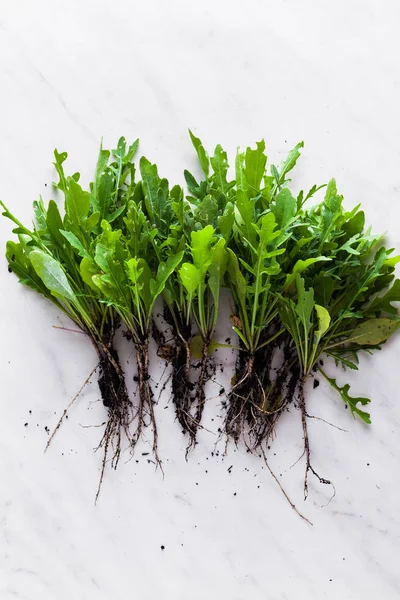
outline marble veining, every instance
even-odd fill
[[[55,328],[69,325],[48,303],[17,283],[0,258],[1,372],[0,433],[0,600],[118,600],[132,597],[142,600],[218,600],[337,600],[396,599],[400,597],[399,444],[398,362],[400,339],[395,339],[372,360],[364,358],[358,375],[347,375],[357,395],[370,394],[373,426],[354,421],[324,382],[310,393],[309,413],[327,420],[309,420],[315,469],[334,482],[337,494],[311,480],[309,501],[302,499],[303,462],[293,465],[302,453],[301,421],[294,407],[283,417],[270,452],[270,465],[294,502],[314,525],[308,525],[291,510],[261,459],[232,446],[224,456],[224,442],[217,444],[222,415],[220,385],[228,388],[235,357],[229,352],[221,352],[224,370],[209,387],[204,428],[188,463],[184,458],[185,441],[179,431],[167,391],[162,393],[157,406],[164,477],[151,461],[145,438],[133,458],[126,452],[117,471],[107,470],[99,503],[93,505],[101,463],[101,454],[94,452],[105,416],[94,377],[71,411],[48,452],[44,453],[49,431],[95,365],[96,358],[85,336]],[[81,171],[84,182],[91,176],[100,139],[112,146],[120,135],[141,139],[141,149],[171,181],[182,181],[182,168],[197,169],[186,131],[191,126],[209,148],[219,141],[229,152],[264,137],[273,162],[279,161],[290,146],[304,138],[306,144],[293,184],[297,190],[335,177],[349,207],[361,201],[376,231],[387,231],[390,244],[400,249],[400,125],[399,4],[394,1],[314,2],[310,0],[260,0],[189,3],[179,0],[149,2],[72,0],[62,4],[48,0],[0,2],[0,198],[28,221],[32,202],[40,193],[46,200],[53,196],[52,149],[69,150],[68,169]],[[122,336],[119,342],[127,376],[133,380],[132,350]],[[153,386],[169,376],[151,348]],[[229,335],[229,302],[224,298],[220,336]],[[1,247],[11,233],[10,223],[0,220]]]

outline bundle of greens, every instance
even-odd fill
[[[231,236],[234,219],[234,207],[222,190],[227,190],[234,184],[228,184],[226,179],[228,168],[227,157],[221,146],[217,146],[213,155],[210,159],[200,141],[190,132],[191,139],[198,155],[206,180],[198,184],[194,176],[185,170],[184,174],[189,193],[185,198],[183,190],[178,186],[172,188],[169,199],[170,213],[169,227],[159,227],[159,232],[163,231],[162,254],[168,258],[180,250],[184,252],[183,264],[171,277],[166,286],[163,296],[165,305],[164,315],[174,342],[168,357],[172,364],[172,398],[176,408],[176,415],[184,433],[189,433],[189,449],[194,447],[206,400],[205,385],[215,371],[210,351],[225,344],[216,344],[213,337],[219,313],[220,291],[223,286],[228,257],[227,245]],[[159,189],[162,182],[153,180],[153,189]],[[165,340],[163,336],[160,340],[160,349],[165,348]],[[196,381],[191,376],[193,366],[196,373]],[[193,336],[193,326],[197,329]]]
[[[113,230],[107,221],[102,222],[103,234],[97,238],[93,245],[88,265],[92,284],[102,296],[105,302],[117,312],[126,327],[126,335],[134,344],[137,359],[139,400],[137,425],[133,440],[133,446],[138,441],[144,426],[148,425],[145,414],[149,415],[151,425],[153,429],[153,452],[158,464],[160,463],[157,451],[157,428],[154,413],[153,393],[150,386],[149,361],[148,347],[151,330],[151,319],[155,302],[162,293],[169,278],[179,265],[183,257],[183,251],[173,254],[165,261],[160,260],[159,249],[160,240],[155,224],[150,224],[141,207],[145,201],[149,203],[153,200],[143,189],[145,185],[145,178],[142,183],[138,183],[132,196],[128,201],[126,215],[123,220],[125,228]],[[142,173],[148,165],[142,158],[141,165]]]
[[[68,155],[55,151],[55,166],[60,179],[56,186],[64,195],[64,216],[53,199],[46,209],[42,199],[34,203],[35,223],[29,230],[3,205],[3,214],[15,223],[18,242],[8,241],[6,254],[10,268],[23,282],[55,304],[89,337],[98,355],[100,368],[99,387],[109,417],[100,445],[104,450],[101,479],[111,447],[113,467],[117,466],[124,434],[133,450],[146,426],[152,427],[154,456],[159,465],[155,403],[150,383],[149,344],[151,333],[159,345],[158,355],[172,363],[172,396],[179,424],[189,438],[188,449],[194,448],[206,401],[206,385],[215,369],[212,352],[223,345],[238,350],[235,373],[227,405],[224,433],[237,444],[242,438],[248,449],[265,452],[276,425],[287,406],[297,400],[301,413],[306,461],[305,495],[309,471],[328,484],[311,466],[304,384],[317,370],[339,394],[353,415],[370,424],[370,416],[363,408],[370,400],[351,397],[348,383],[341,387],[322,367],[324,355],[345,369],[357,370],[359,353],[378,350],[400,326],[394,302],[400,301],[400,282],[393,273],[400,258],[384,247],[381,236],[372,235],[360,206],[346,212],[335,182],[292,195],[288,176],[297,163],[303,143],[296,145],[280,168],[273,165],[268,169],[264,141],[236,155],[234,180],[229,180],[228,156],[219,144],[210,157],[199,139],[189,132],[204,176],[200,183],[189,171],[184,171],[187,191],[159,176],[157,167],[142,156],[139,163],[140,178],[137,182],[133,160],[139,142],[127,147],[123,137],[112,152],[100,149],[94,181],[86,192],[79,183],[79,173],[67,178],[62,167]],[[138,399],[135,405],[129,398],[113,339],[120,321],[134,347],[137,363]],[[230,319],[238,340],[235,346],[214,339],[220,308],[221,288],[230,290],[234,307]],[[153,310],[158,299],[163,298],[165,319],[172,339],[155,325]],[[313,198],[321,188],[326,188],[323,200],[313,206]]]
[[[232,294],[236,309],[231,321],[240,343],[232,391],[229,396],[225,427],[226,434],[236,442],[242,437],[249,449],[266,449],[278,420],[289,403],[298,397],[302,416],[306,461],[305,494],[309,470],[326,483],[311,467],[304,393],[304,382],[318,369],[342,398],[353,414],[370,424],[370,415],[359,407],[370,402],[368,398],[351,398],[348,384],[341,387],[322,368],[321,356],[328,355],[344,368],[358,369],[358,352],[378,350],[398,328],[399,320],[392,302],[400,301],[400,280],[394,280],[394,268],[400,257],[390,257],[393,251],[382,248],[382,236],[373,236],[370,229],[364,230],[364,214],[358,206],[348,213],[343,209],[343,198],[338,194],[334,180],[325,186],[313,186],[307,194],[300,192],[295,198],[290,191],[288,174],[296,165],[303,143],[298,143],[279,169],[272,164],[268,174],[264,142],[237,154],[235,165],[236,179],[228,184],[225,171],[213,180],[213,194],[205,196],[209,188],[208,157],[199,139],[192,137],[206,180],[198,184],[186,174],[189,189],[207,200],[207,211],[210,215],[221,206],[235,207],[228,236],[219,235],[227,240],[228,261],[226,283]],[[306,208],[316,193],[325,187],[325,200],[311,208]]]
[[[43,295],[72,320],[90,339],[98,356],[99,386],[103,403],[108,412],[108,421],[99,446],[104,448],[103,469],[111,445],[112,449],[112,466],[116,469],[121,451],[122,433],[132,442],[129,427],[133,417],[133,407],[127,391],[123,372],[113,342],[115,331],[119,324],[119,314],[113,306],[104,302],[98,288],[94,286],[91,277],[91,253],[100,240],[105,240],[112,223],[121,223],[131,191],[127,182],[133,171],[132,159],[137,149],[138,141],[127,149],[125,141],[122,137],[113,153],[101,148],[96,168],[95,178],[88,192],[79,185],[80,174],[66,177],[63,166],[68,154],[55,152],[55,167],[60,180],[55,186],[64,194],[64,216],[60,214],[57,203],[51,199],[46,209],[42,199],[34,202],[35,221],[31,230],[26,227],[1,203],[4,210],[3,214],[15,223],[14,233],[18,235],[18,242],[7,241],[6,255],[10,270],[18,276],[21,282]]]

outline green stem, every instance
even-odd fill
[[[261,344],[262,345],[257,346],[256,350],[258,350],[264,347],[273,341],[283,333],[287,330],[284,328],[283,328],[280,330],[272,336],[266,341]]]

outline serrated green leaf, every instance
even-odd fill
[[[227,155],[223,148],[218,144],[215,149],[214,155],[210,159],[211,165],[214,172],[213,176],[213,180],[217,186],[217,189],[222,192],[225,192],[227,187],[227,174],[228,168]]]
[[[300,149],[304,147],[304,142],[302,141],[297,144],[289,153],[286,159],[282,165],[280,172],[280,177],[281,183],[286,174],[288,173],[294,168],[300,155]]]
[[[358,403],[364,406],[370,403],[370,399],[363,397],[356,397],[354,398],[349,395],[350,384],[346,384],[342,387],[339,386],[334,378],[328,377],[324,371],[320,367],[319,370],[327,380],[334,389],[339,393],[346,405],[348,405],[353,416],[358,415],[366,424],[371,424],[370,414],[364,411],[357,407]]]
[[[256,149],[247,148],[245,155],[245,164],[244,175],[247,183],[247,187],[242,189],[249,189],[250,197],[255,197],[259,192],[262,180],[265,174],[267,158],[265,154],[265,143],[263,139],[262,141],[256,143]]]
[[[191,250],[194,264],[200,272],[203,278],[211,263],[212,258],[211,251],[211,244],[214,234],[214,228],[210,225],[208,225],[199,231],[191,232]]]
[[[209,175],[209,159],[207,154],[202,144],[200,139],[195,136],[189,128],[189,134],[193,145],[195,149],[199,159],[200,165],[207,179]]]
[[[299,259],[295,264],[291,273],[287,275],[286,280],[286,287],[288,287],[296,278],[300,273],[302,273],[312,265],[318,262],[325,261],[330,261],[331,258],[324,256],[320,256],[315,258],[309,258],[305,260]]]
[[[155,281],[155,286],[152,292],[152,303],[149,309],[150,313],[152,308],[157,297],[161,294],[165,287],[166,283],[168,279],[177,268],[181,262],[183,258],[184,252],[182,251],[175,255],[169,257],[166,261],[159,264]]]
[[[390,288],[383,296],[375,298],[368,309],[368,313],[378,313],[382,312],[392,314],[396,314],[397,312],[396,308],[391,304],[394,302],[400,302],[400,279],[396,279],[393,284]]]
[[[232,203],[228,202],[225,207],[224,213],[218,217],[217,222],[217,227],[221,235],[222,235],[226,242],[228,242],[232,234],[233,226],[235,218],[234,211],[234,206]]]
[[[80,223],[87,217],[90,207],[90,194],[82,189],[80,185],[72,177],[68,177],[67,180],[68,187],[65,193],[65,210],[72,223]]]
[[[275,202],[271,209],[275,216],[278,227],[283,230],[290,224],[294,217],[296,213],[297,208],[296,203],[296,199],[292,195],[288,188],[284,188],[276,195]]]

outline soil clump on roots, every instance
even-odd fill
[[[168,359],[172,368],[171,378],[172,394],[173,403],[175,407],[176,417],[182,429],[182,432],[189,435],[191,442],[195,443],[197,428],[194,418],[191,411],[193,403],[192,393],[193,395],[194,385],[190,378],[191,372],[191,354],[190,345],[192,333],[191,326],[180,321],[175,320],[167,306],[165,305],[163,315],[164,319],[167,323],[172,336],[173,345]],[[160,343],[157,339],[159,346],[160,348]]]
[[[124,435],[133,449],[136,441],[130,432],[130,426],[134,417],[133,406],[128,394],[124,373],[121,367],[118,354],[113,344],[115,329],[109,328],[101,341],[97,340],[93,341],[95,347],[99,357],[99,376],[98,383],[103,404],[108,411],[106,427],[97,449],[103,448],[104,452],[99,485],[96,496],[97,501],[100,490],[108,457],[111,452],[111,467],[116,469],[120,458]]]
[[[171,377],[172,389],[172,399],[175,407],[176,417],[182,429],[183,433],[188,435],[189,439],[186,454],[195,447],[198,429],[201,428],[201,421],[206,400],[205,385],[214,372],[214,364],[208,353],[209,343],[203,343],[201,357],[194,361],[191,352],[192,331],[191,326],[182,321],[178,316],[173,316],[166,305],[162,316],[170,329],[173,346],[166,346],[171,349],[167,356],[164,355],[165,340],[158,330],[155,336],[161,356],[170,362],[172,369]]]
[[[228,397],[228,405],[225,423],[225,432],[228,439],[232,439],[237,444],[242,438],[249,450],[254,451],[258,448],[266,445],[273,435],[275,426],[282,413],[295,398],[300,379],[300,375],[297,363],[294,359],[294,350],[291,345],[289,336],[284,333],[252,354],[243,347],[238,354],[233,388]],[[260,346],[276,333],[276,324],[272,325],[263,335],[260,341]]]

